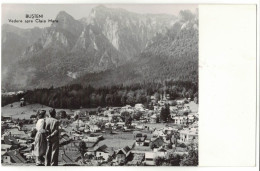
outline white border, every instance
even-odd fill
[[[236,0],[235,2],[231,0],[217,0],[219,1],[209,0],[205,1],[201,0],[196,1],[186,0],[181,0],[183,1],[178,0],[172,1],[174,0],[155,0],[151,1],[145,0],[126,0],[122,1],[116,0],[98,0],[94,1],[94,0],[89,1],[81,0],[73,0],[75,1],[69,0],[38,0],[37,2],[32,0],[21,1],[15,0],[2,0],[1,4],[2,3],[33,3],[37,4],[46,3],[52,4],[59,3],[69,3],[67,4],[74,3],[118,3],[122,4],[135,3],[139,4],[150,3],[154,3],[154,4],[158,3],[165,4],[169,3],[184,4],[188,3],[195,4],[199,3],[200,4],[257,4],[257,12],[258,10],[257,17],[258,20],[257,25],[257,40],[258,44],[257,49],[257,66],[258,78],[259,76],[259,18],[260,20],[259,13],[259,1],[257,0]],[[219,169],[235,171],[246,170],[252,171],[259,170],[259,78],[257,81],[257,113],[256,120],[257,124],[256,141],[256,167],[208,167],[186,168],[174,168],[174,169],[181,170],[195,170],[193,169],[200,170],[219,170]],[[122,169],[122,167],[79,167],[75,168],[71,167],[59,167],[58,169],[68,170],[71,169],[89,169],[94,170],[107,169],[111,170],[118,169]],[[173,168],[161,168],[152,167],[154,168],[134,167],[125,167],[123,168],[127,170],[132,169],[138,170],[153,169],[151,170],[158,169],[173,169]],[[23,169],[30,169],[35,170],[36,168],[34,167],[2,167],[1,165],[1,169],[5,170],[9,170],[16,169],[14,170]],[[39,169],[47,169],[44,167],[40,167],[42,168],[37,168],[37,171]],[[50,169],[55,169],[53,168],[47,168]]]

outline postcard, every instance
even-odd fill
[[[1,75],[1,131],[1,160],[2,166],[176,166],[255,166],[256,116],[257,67],[256,62],[256,5],[221,5],[179,4],[102,4],[2,4]],[[234,96],[232,86],[239,82],[237,89],[244,88],[249,91],[239,92]],[[237,156],[237,149],[241,150],[241,156]],[[215,82],[223,82],[217,87]],[[238,125],[243,122],[244,129]],[[242,148],[244,142],[248,146]]]

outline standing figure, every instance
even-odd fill
[[[47,139],[47,143],[46,160],[45,165],[48,166],[58,166],[59,145],[59,121],[54,117],[56,117],[56,113],[55,109],[51,109],[49,112],[50,116],[49,118],[46,118],[46,129],[48,133]]]
[[[46,126],[45,117],[46,111],[44,110],[39,110],[37,114],[38,120],[36,124],[36,130],[37,132],[35,136],[34,151],[34,153],[36,157],[36,166],[44,166],[44,157],[42,157],[46,154],[47,142],[46,137],[46,132],[45,128]]]

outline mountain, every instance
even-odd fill
[[[85,21],[86,24],[94,25],[101,30],[103,34],[112,44],[115,48],[123,54],[125,54],[128,59],[132,58],[139,53],[144,49],[148,42],[155,34],[159,32],[163,32],[170,26],[175,22],[176,18],[175,16],[160,14],[155,15],[151,14],[145,14],[145,15],[129,12],[123,9],[117,9],[107,8],[101,4],[99,7],[93,8],[89,16]]]
[[[177,80],[194,82],[198,83],[198,16],[188,11],[181,11],[179,18],[171,27],[167,29],[165,33],[160,33],[153,37],[152,39],[143,51],[138,55],[137,60],[131,62],[114,69],[104,72],[89,74],[87,74],[73,81],[71,84],[81,84],[99,86],[105,86],[119,84],[129,85],[137,83],[150,82],[164,82],[164,80]]]
[[[56,18],[59,23],[54,23],[49,27],[42,29],[37,39],[25,45],[27,47],[20,51],[15,57],[19,56],[20,59],[7,68],[5,72],[2,72],[2,87],[8,90],[26,89],[30,89],[54,86],[56,87],[66,85],[69,83],[77,83],[99,85],[111,85],[117,83],[131,84],[135,82],[160,80],[168,78],[180,79],[195,79],[197,71],[198,50],[197,43],[197,24],[194,15],[185,11],[177,17],[171,15],[159,14],[137,14],[121,9],[107,8],[104,6],[98,6],[93,8],[88,17],[77,20],[64,11],[59,12]],[[194,71],[194,77],[189,74]],[[17,47],[22,46],[20,41]],[[8,57],[10,52],[6,52]]]
[[[27,47],[37,41],[42,33],[42,29],[41,29],[37,27],[30,29],[23,29],[7,24],[3,24],[2,27],[2,63],[4,67],[7,66],[12,63],[16,62],[22,55]]]

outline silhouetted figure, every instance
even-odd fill
[[[47,143],[46,160],[45,165],[48,166],[58,166],[59,145],[59,123],[57,119],[54,117],[56,117],[56,113],[55,109],[51,109],[49,112],[50,116],[49,118],[46,118],[46,130],[47,130],[49,134],[47,137]]]

